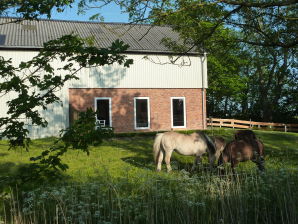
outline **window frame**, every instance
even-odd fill
[[[134,128],[135,130],[150,129],[151,123],[150,124],[151,119],[150,114],[150,98],[148,97],[134,97]],[[137,127],[136,111],[136,101],[139,99],[146,99],[147,101],[147,106],[148,122],[148,126],[146,127]]]
[[[186,128],[186,102],[185,97],[172,97],[170,98],[171,104],[171,128]],[[176,99],[182,99],[183,101],[183,105],[184,121],[184,126],[174,126],[173,113],[173,100]]]
[[[94,100],[94,108],[96,113],[97,109],[97,100],[109,100],[109,113],[110,123],[109,127],[113,127],[112,124],[112,98],[110,97],[95,97]],[[98,121],[97,116],[98,115],[95,115],[96,121],[96,122]]]

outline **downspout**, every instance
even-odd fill
[[[205,131],[206,127],[206,121],[205,106],[206,108],[205,103],[205,81],[204,77],[206,76],[207,79],[207,54],[208,53],[204,52],[204,53],[203,61],[201,57],[201,67],[202,73],[201,71],[202,77],[202,116],[203,114],[202,118],[203,128]]]

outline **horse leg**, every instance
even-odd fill
[[[196,156],[191,170],[192,173],[195,169],[197,165],[197,164],[201,163],[202,158],[200,157],[202,156]]]
[[[214,164],[218,156],[216,154],[212,155],[209,154],[208,157],[209,163],[209,167],[211,171],[214,167]]]
[[[233,175],[234,177],[236,173],[235,172],[235,168],[236,166],[239,162],[240,161],[236,159],[232,159],[231,163],[231,167]]]
[[[165,160],[167,168],[167,172],[170,172],[172,169],[170,163],[170,159],[173,151],[165,151]]]
[[[164,155],[164,151],[162,150],[161,149],[158,156],[157,165],[157,169],[155,170],[160,171],[161,171],[161,167]]]

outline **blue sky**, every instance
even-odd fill
[[[52,20],[53,19],[72,20],[87,21],[89,20],[90,16],[95,15],[93,14],[99,13],[104,17],[104,21],[107,22],[128,22],[128,14],[121,13],[120,7],[118,5],[114,4],[111,3],[110,5],[106,6],[102,9],[96,9],[88,10],[85,15],[80,14],[79,16],[77,13],[77,7],[76,3],[72,8],[66,8],[63,13],[60,13],[54,12],[52,16]]]
[[[73,4],[72,8],[68,7],[65,8],[64,12],[60,13],[56,12],[58,11],[53,10],[52,13],[51,19],[66,20],[67,20],[88,21],[91,16],[95,14],[100,13],[103,17],[105,22],[125,22],[123,23],[129,22],[128,19],[128,14],[126,13],[122,13],[120,7],[114,3],[112,3],[102,9],[96,9],[88,10],[83,16],[82,14],[78,15],[78,12],[77,1]],[[12,9],[8,11],[8,16],[19,16],[15,13],[15,9]],[[48,18],[44,16],[40,18]]]

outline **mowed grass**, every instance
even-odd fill
[[[141,137],[136,137],[132,138],[115,138],[104,141],[102,145],[95,147],[90,145],[90,156],[79,150],[69,150],[62,158],[63,163],[67,164],[70,168],[62,174],[67,177],[67,181],[84,182],[97,177],[100,174],[107,172],[115,178],[123,176],[123,173],[131,172],[134,173],[138,172],[143,173],[152,173],[154,170],[152,150],[153,137],[139,138]],[[54,142],[54,138],[48,138],[46,139],[34,140],[28,152],[23,149],[14,149],[7,151],[8,147],[7,142],[2,141],[0,147],[0,176],[11,176],[18,175],[27,164],[30,164],[30,157],[38,156],[42,151],[46,149]]]
[[[190,156],[183,156],[173,153],[172,161],[173,172],[167,174],[164,163],[162,172],[155,172],[155,165],[153,161],[152,148],[154,137],[132,137],[114,138],[104,141],[102,145],[90,148],[90,155],[80,151],[71,150],[61,159],[70,167],[67,171],[61,174],[60,178],[46,182],[29,183],[27,187],[25,185],[17,186],[19,192],[15,192],[14,185],[12,193],[7,194],[7,186],[3,186],[5,179],[20,175],[30,163],[29,158],[38,155],[53,143],[53,138],[34,140],[29,152],[19,149],[7,151],[8,146],[6,141],[0,141],[0,183],[2,192],[0,198],[5,199],[4,206],[0,204],[0,220],[9,223],[44,223],[44,219],[49,223],[177,223],[298,223],[298,133],[291,133],[260,131],[255,131],[256,135],[265,143],[265,160],[266,172],[260,174],[253,162],[242,162],[237,168],[237,177],[230,174],[221,176],[215,171],[209,171],[206,155],[202,163],[193,174],[189,172],[193,162],[194,158]],[[226,141],[231,141],[235,130],[216,129],[206,131],[210,136],[215,135],[224,137]]]
[[[152,152],[152,148],[154,136],[150,137],[132,137],[114,138],[104,141],[102,145],[96,147],[90,146],[90,155],[78,150],[69,150],[62,158],[63,162],[67,164],[70,168],[64,173],[68,181],[76,181],[80,182],[89,181],[97,176],[107,172],[113,177],[121,177],[128,174],[134,175],[138,173],[151,175],[152,171],[156,175]],[[262,140],[265,145],[265,152],[266,168],[269,170],[285,168],[297,171],[298,165],[298,133],[271,132],[267,131],[255,131],[256,135]],[[29,151],[20,148],[8,150],[8,143],[5,141],[0,141],[0,177],[18,175],[19,171],[24,168],[27,164],[30,164],[30,157],[38,156],[41,152],[49,147],[54,142],[54,138],[47,138],[33,141]],[[189,156],[182,156],[174,153],[172,157],[172,164],[174,171],[184,170],[189,171],[195,157]],[[227,142],[233,139],[234,130],[215,129],[207,131],[210,136],[215,135],[224,137]],[[240,164],[237,170],[242,171],[251,171],[255,169],[255,165],[251,162],[246,162]],[[207,156],[204,156],[203,164],[207,165]],[[163,170],[165,173],[165,165],[163,165]],[[197,171],[200,172],[201,165]]]

